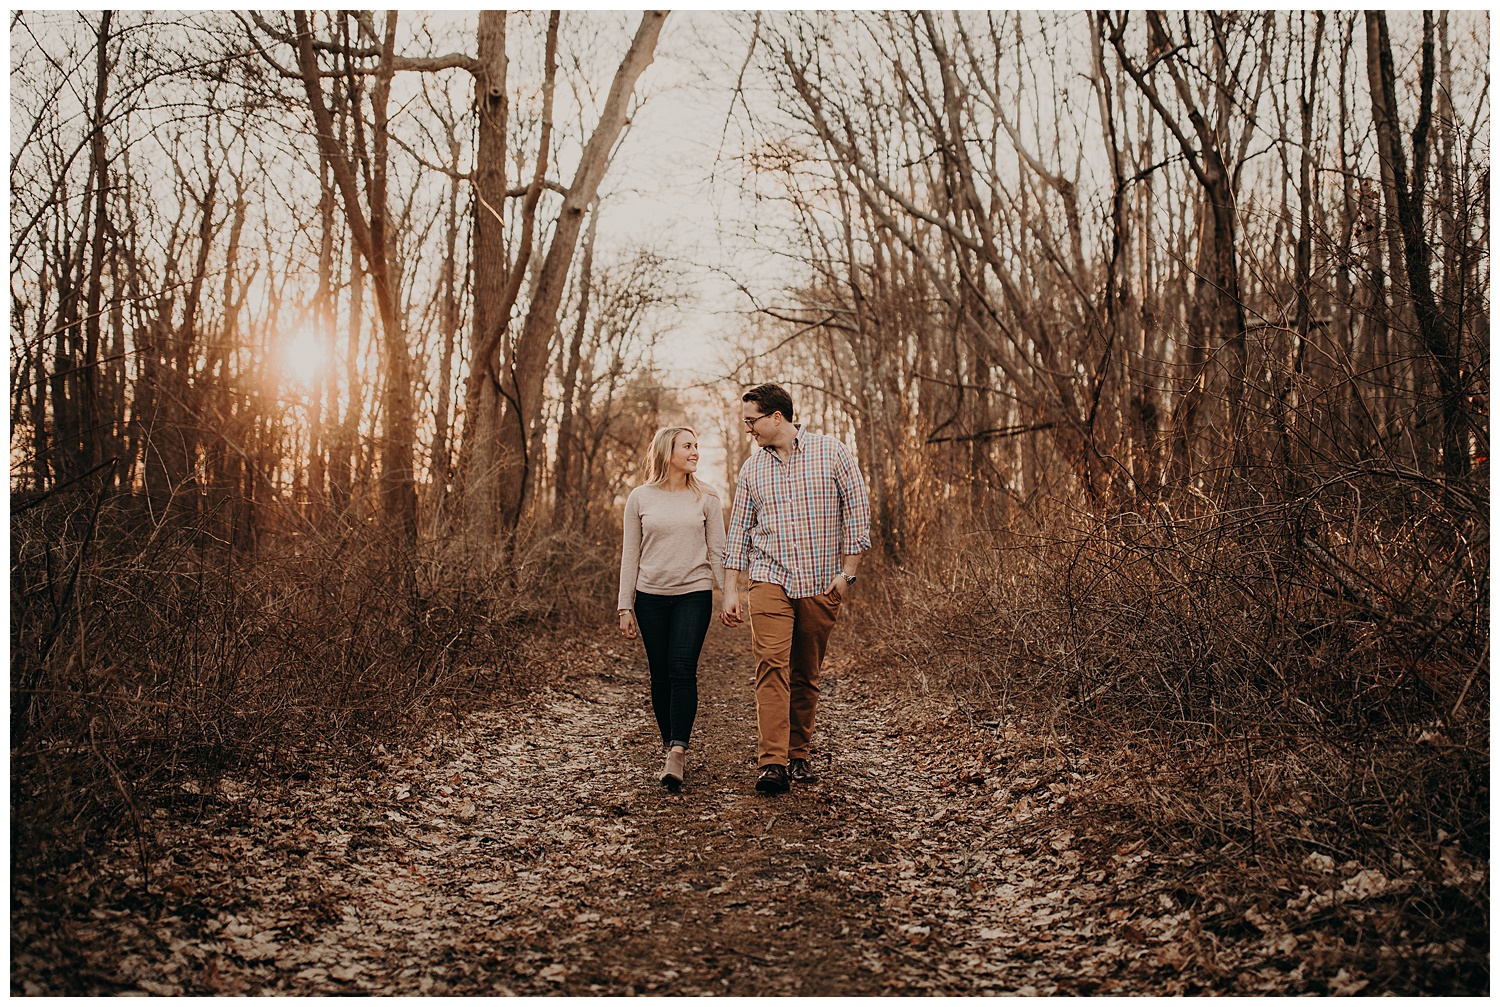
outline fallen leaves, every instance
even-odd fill
[[[229,949],[235,956],[248,963],[272,960],[276,958],[279,948],[276,934],[271,931],[262,931],[247,939],[237,936],[230,936],[228,942]]]
[[[631,993],[779,995],[1372,991],[1367,976],[1339,959],[1341,943],[1294,934],[1334,912],[1362,912],[1408,890],[1415,864],[1393,872],[1313,853],[1275,879],[1276,900],[1208,906],[1182,881],[1194,859],[1105,826],[1080,812],[1097,780],[1085,761],[1038,755],[1016,723],[986,734],[926,725],[867,690],[857,666],[826,678],[819,740],[823,783],[772,800],[755,794],[743,654],[705,658],[700,719],[683,794],[670,796],[651,785],[655,754],[642,669],[568,678],[575,691],[539,694],[531,707],[474,712],[463,726],[419,749],[380,749],[373,773],[340,782],[327,776],[281,790],[226,779],[202,819],[158,819],[152,900],[144,900],[131,844],[122,840],[100,852],[97,870],[59,879],[74,908],[61,915],[22,889],[13,923],[13,992],[113,991],[116,980],[146,993],[610,994]],[[1455,884],[1474,884],[1486,869],[1447,845],[1436,868]],[[1465,951],[1462,943],[1425,945],[1424,961],[1448,961]],[[84,985],[64,988],[63,969]]]
[[[1351,976],[1347,969],[1340,969],[1336,975],[1328,982],[1329,991],[1335,995],[1346,996],[1353,996],[1364,990],[1369,984],[1368,980],[1355,978]]]

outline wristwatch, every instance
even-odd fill
[[[841,572],[841,576],[845,579],[846,584],[853,585],[856,580],[856,575]]]

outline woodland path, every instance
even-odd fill
[[[17,908],[12,985],[14,992],[541,993],[771,994],[1145,992],[1276,988],[1289,965],[1231,976],[1224,964],[1265,965],[1278,949],[1229,956],[1152,874],[1172,862],[1127,841],[1074,836],[1066,794],[1087,787],[1087,775],[1065,771],[1061,762],[1011,756],[993,728],[966,731],[879,692],[834,635],[814,764],[824,781],[775,798],[755,794],[748,631],[713,626],[702,664],[700,712],[686,787],[674,797],[655,784],[658,755],[645,698],[646,669],[639,645],[601,636],[578,642],[553,675],[554,686],[518,707],[473,713],[457,730],[397,752],[363,777],[243,789],[226,780],[205,815],[157,818],[150,893],[143,895],[134,843],[56,883],[54,914]]]

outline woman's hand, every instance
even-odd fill
[[[621,610],[619,613],[619,625],[620,631],[625,638],[633,640],[637,638],[639,634],[635,618],[633,612],[629,610]]]

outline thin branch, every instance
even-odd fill
[[[1049,430],[1059,426],[1055,421],[987,429],[970,434],[945,436],[929,436],[925,443],[932,444],[954,442],[988,441],[1012,437],[1034,432]]]

